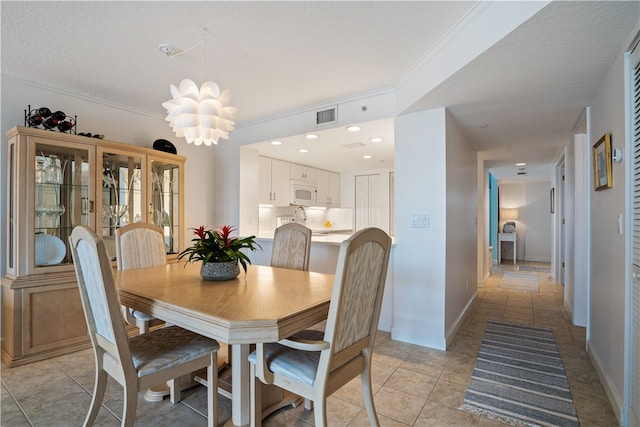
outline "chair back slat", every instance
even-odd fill
[[[310,229],[301,224],[293,223],[288,223],[277,228],[274,233],[271,261],[271,266],[275,267],[307,271],[309,270],[309,261],[311,237],[312,233]]]
[[[152,224],[144,223],[133,223],[116,230],[115,240],[116,242],[116,261],[118,270],[124,270],[136,268],[142,268],[158,266],[166,264],[166,249],[162,229]]]
[[[94,349],[101,348],[122,364],[133,368],[125,322],[121,314],[120,305],[112,269],[104,244],[88,227],[78,226],[73,231],[69,239],[81,300],[91,339],[94,345]]]

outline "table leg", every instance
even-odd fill
[[[248,360],[250,344],[233,344],[231,353],[232,383],[232,421],[234,426],[245,426],[250,424],[250,364]]]

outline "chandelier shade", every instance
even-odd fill
[[[177,137],[184,137],[188,143],[199,145],[204,144],[208,146],[212,144],[217,144],[219,139],[228,139],[230,131],[235,129],[235,117],[237,109],[228,105],[230,101],[230,94],[228,90],[221,91],[218,85],[212,81],[205,81],[200,88],[191,79],[183,79],[177,87],[171,84],[170,88],[172,99],[161,104],[168,111],[165,120],[169,121],[173,131]]]

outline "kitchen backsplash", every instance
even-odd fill
[[[321,208],[305,207],[304,210],[307,220],[305,225],[311,228],[320,228],[324,227],[326,221],[330,221],[332,225],[331,228],[338,230],[351,230],[353,227],[353,208]],[[296,206],[283,206],[281,207],[259,207],[259,233],[265,233],[273,231],[279,225],[279,217],[282,222],[293,220]]]

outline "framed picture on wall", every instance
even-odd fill
[[[611,145],[611,135],[607,133],[596,143],[593,146],[593,161],[594,183],[594,189],[597,191],[612,187],[612,168]]]

